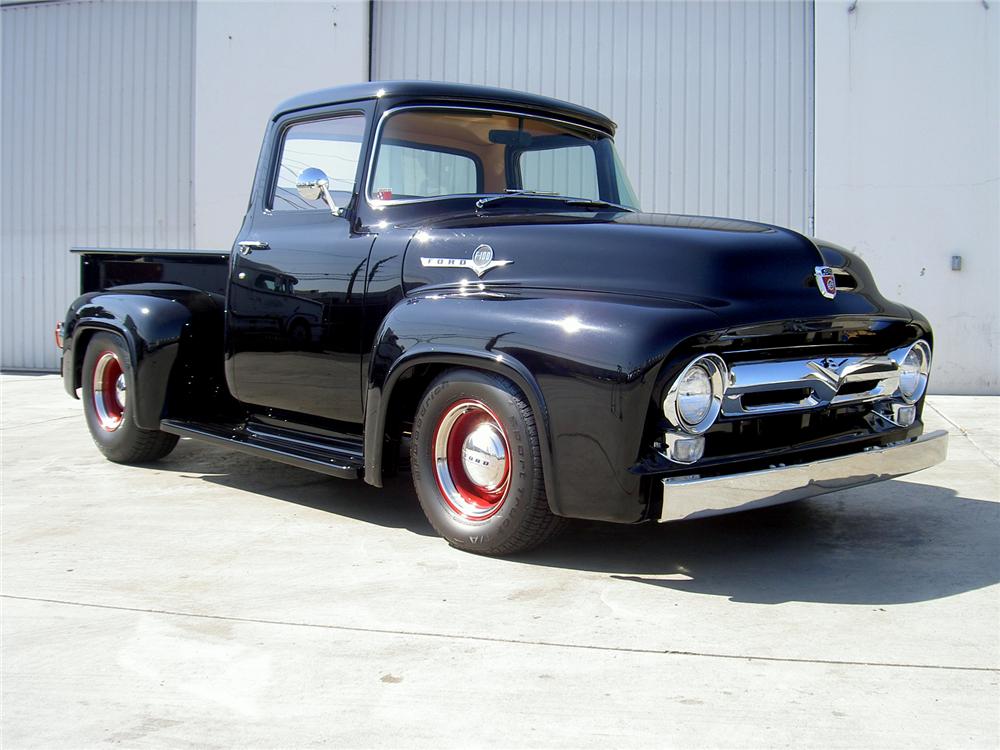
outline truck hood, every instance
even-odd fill
[[[429,221],[411,230],[402,276],[407,293],[474,286],[499,292],[505,287],[561,290],[656,298],[695,305],[715,312],[727,326],[800,318],[871,315],[910,319],[910,310],[883,298],[864,263],[846,250],[827,243],[815,242],[796,232],[771,225],[721,218],[645,213],[571,213],[491,214]],[[834,300],[821,295],[814,276],[817,265],[843,269]],[[495,266],[479,274],[471,259],[478,246],[489,245]]]

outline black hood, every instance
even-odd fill
[[[408,292],[429,285],[433,287],[480,284],[496,290],[508,286],[535,289],[555,289],[657,298],[689,303],[714,311],[729,326],[798,318],[875,315],[909,319],[909,309],[883,299],[863,262],[842,248],[813,241],[797,232],[764,224],[721,218],[641,213],[607,212],[547,214],[491,214],[426,222],[414,232],[406,253],[404,279]],[[472,268],[435,265],[437,259],[471,259],[476,247],[486,244],[492,248],[494,261],[512,261],[477,275]],[[838,280],[841,288],[833,300],[821,295],[814,277],[816,266],[831,266],[846,271]]]

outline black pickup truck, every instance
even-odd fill
[[[548,539],[567,517],[622,522],[671,521],[780,503],[915,472],[945,458],[947,433],[923,434],[922,409],[931,363],[932,331],[920,313],[882,297],[863,261],[842,248],[773,226],[722,218],[643,213],[614,148],[615,123],[595,111],[552,99],[505,90],[442,83],[376,82],[305,94],[279,105],[268,123],[245,219],[230,253],[82,248],[82,292],[57,330],[66,390],[82,396],[88,426],[99,449],[112,461],[141,464],[164,456],[185,436],[375,486],[408,462],[420,504],[436,530],[454,546],[491,555],[518,552]]]

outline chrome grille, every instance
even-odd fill
[[[827,406],[863,402],[892,396],[898,388],[899,374],[897,363],[891,356],[884,356],[823,358],[807,360],[775,361],[735,364],[730,366],[730,383],[723,400],[722,415],[729,417],[743,417],[763,414],[804,410]]]

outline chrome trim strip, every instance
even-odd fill
[[[156,249],[142,248],[74,246],[70,248],[70,254],[105,255],[138,255],[142,256],[163,255],[175,255],[208,256],[227,258],[231,255],[229,250],[189,249],[179,248],[166,248]]]
[[[857,287],[858,283],[857,279],[852,272],[845,268],[841,267],[831,267],[837,284],[836,288],[837,292],[846,291],[854,291]],[[842,286],[839,282],[839,278],[844,276],[848,277],[853,283],[851,286]]]
[[[775,361],[735,364],[730,366],[730,381],[723,400],[722,415],[726,417],[744,417],[772,413],[804,410],[832,405],[839,405],[892,397],[899,385],[899,366],[892,353],[886,356],[827,358],[820,359]],[[809,394],[799,401],[788,401],[747,406],[742,403],[744,395],[795,389],[809,389]],[[866,384],[864,391],[850,393],[839,393],[847,384]]]
[[[478,106],[470,103],[469,105],[444,104],[428,104],[406,105],[386,109],[380,117],[374,132],[363,192],[363,198],[367,206],[374,211],[379,211],[396,206],[466,197],[470,198],[497,195],[493,193],[482,193],[460,194],[374,202],[370,199],[376,157],[385,120],[390,116],[407,110],[469,110],[494,114],[501,114],[549,121],[593,132],[614,142],[614,136],[599,128],[567,120],[515,110],[504,110]]]
[[[894,478],[929,468],[943,461],[947,454],[948,432],[934,431],[911,442],[880,448],[872,448],[850,455],[803,464],[710,478],[663,478],[663,502],[660,522],[704,517],[775,505]]]
[[[490,245],[481,244],[475,248],[471,258],[446,258],[424,257],[419,258],[423,267],[456,268],[470,268],[480,278],[490,270],[512,264],[514,260],[494,260],[494,251]]]

